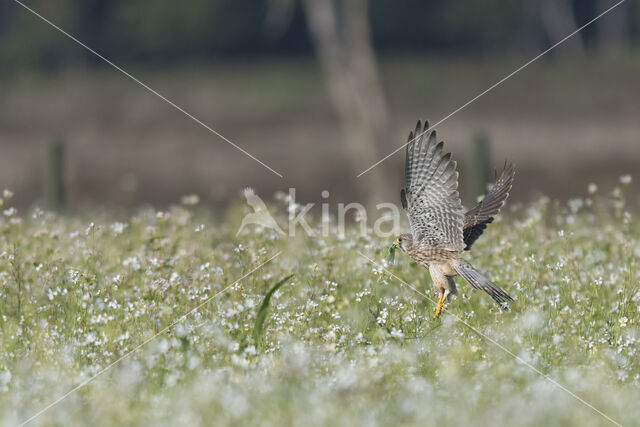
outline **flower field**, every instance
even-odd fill
[[[431,320],[436,297],[428,272],[399,253],[391,266],[384,253],[392,241],[362,234],[355,224],[343,234],[321,235],[321,220],[309,220],[319,236],[284,237],[274,231],[248,227],[236,236],[243,210],[237,207],[218,219],[199,206],[177,205],[165,211],[141,210],[128,217],[116,214],[57,215],[39,210],[21,212],[11,207],[10,192],[5,192],[0,223],[0,425],[166,425],[576,425],[637,425],[640,415],[640,220],[624,200],[632,195],[632,184],[625,178],[615,191],[591,189],[565,204],[543,199],[530,205],[509,207],[465,257],[516,299],[504,312],[492,300],[457,277],[459,295],[451,300],[440,320]],[[281,285],[265,302],[265,297],[277,283]],[[286,212],[280,200],[273,207]]]

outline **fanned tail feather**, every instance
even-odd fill
[[[461,276],[473,287],[484,291],[502,307],[509,301],[513,301],[512,297],[499,287],[493,283],[483,275],[471,264],[459,258],[454,261],[454,267],[457,272]]]

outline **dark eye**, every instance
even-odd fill
[[[398,240],[399,242],[403,242],[401,241],[404,239],[400,238]]]

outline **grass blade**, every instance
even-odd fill
[[[255,324],[252,335],[256,349],[260,347],[260,340],[262,336],[264,329],[264,323],[267,316],[271,298],[274,293],[285,283],[295,275],[291,274],[292,275],[287,276],[274,285],[265,296],[262,303],[259,308]]]
[[[387,253],[387,260],[388,264],[394,264],[396,246],[394,245],[393,245],[389,247]]]

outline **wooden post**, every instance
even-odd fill
[[[478,132],[471,143],[471,148],[470,152],[472,156],[470,164],[468,187],[470,192],[469,195],[470,206],[473,206],[476,202],[477,197],[486,193],[488,184],[491,178],[490,157],[490,138],[485,132]]]
[[[45,202],[47,209],[59,211],[63,209],[65,200],[64,187],[64,145],[62,141],[54,140],[47,144],[44,161],[43,176],[43,189]]]

